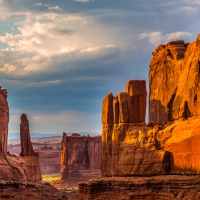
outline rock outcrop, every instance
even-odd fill
[[[0,154],[7,154],[7,146],[8,130],[9,114],[9,109],[7,99],[7,92],[4,88],[3,90],[0,86]]]
[[[96,177],[100,175],[101,175],[101,166],[100,162],[101,154],[101,148],[102,144],[101,140],[101,136],[83,136],[74,133],[69,136],[68,137],[66,133],[63,133],[62,145],[61,160],[61,180],[63,180],[69,183],[73,183],[78,184],[79,181],[83,180],[87,180],[87,179]]]
[[[150,63],[149,80],[150,93],[149,94],[149,118],[153,126],[157,123],[162,124],[162,128],[160,128],[156,134],[157,140],[160,144],[161,148],[172,153],[173,157],[173,166],[171,170],[171,173],[191,174],[200,173],[200,160],[198,143],[200,142],[199,126],[200,122],[200,43],[200,34],[195,41],[189,44],[186,44],[182,41],[171,42],[166,45],[162,45],[162,49],[158,48],[153,54],[154,55]],[[175,44],[177,49],[175,49],[176,55],[180,55],[182,56],[174,57],[169,47]],[[171,53],[173,59],[169,62]],[[167,50],[168,54],[162,52],[166,52]]]
[[[41,180],[41,175],[39,165],[39,161],[38,154],[30,155],[29,156],[29,151],[32,147],[32,145],[30,141],[30,136],[28,132],[26,132],[24,136],[23,133],[25,132],[20,132],[23,136],[21,137],[22,151],[22,156],[18,157],[10,154],[7,151],[8,126],[9,118],[9,109],[7,99],[7,91],[4,89],[0,89],[0,148],[0,179],[9,180],[24,180],[22,181],[31,180]],[[28,144],[26,140],[24,137],[29,138],[29,142]]]
[[[173,121],[180,118],[186,118],[194,116],[198,116],[200,113],[200,79],[199,81],[200,73],[199,69],[200,57],[200,34],[195,41],[189,44],[182,41],[178,41],[170,42],[166,45],[161,45],[152,53],[153,57],[150,63],[149,80],[149,121],[156,123],[160,123],[164,124],[168,121]]]
[[[102,121],[103,125],[102,136],[102,174],[105,176],[123,176],[146,175],[165,174],[169,172],[170,168],[169,161],[171,156],[170,152],[163,151],[155,139],[156,128],[153,129],[145,125],[146,99],[146,85],[144,80],[141,81],[137,80],[130,80],[126,86],[126,92],[121,92],[115,97],[110,93],[104,98],[102,106]]]
[[[149,122],[160,123],[165,123],[167,120],[172,118],[172,107],[176,92],[179,78],[183,70],[183,64],[184,54],[186,50],[187,44],[184,43],[184,41],[173,41],[175,42],[170,42],[166,45],[159,45],[157,49],[152,52],[153,57],[150,63],[149,78]]]
[[[115,98],[111,93],[106,96],[103,101],[102,112],[102,122],[103,126],[102,135],[103,146],[102,161],[102,173],[106,176],[154,175],[157,174],[189,174],[200,173],[200,160],[198,143],[200,142],[199,126],[200,122],[200,34],[196,40],[190,44],[180,40],[170,42],[165,45],[159,45],[156,50],[152,52],[153,57],[150,63],[149,78],[149,121],[148,126],[144,123],[146,104],[146,93],[144,81],[128,81],[126,88],[126,92],[120,92]]]
[[[20,156],[34,156],[36,155],[34,151],[33,150],[33,149],[30,137],[29,128],[29,123],[27,117],[27,115],[26,114],[22,114],[21,117],[20,131],[21,145],[21,151]]]

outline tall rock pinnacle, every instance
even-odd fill
[[[9,109],[7,99],[7,92],[4,88],[3,90],[0,86],[0,153],[7,154],[7,146],[8,130],[9,114]]]
[[[29,123],[27,117],[27,115],[26,114],[22,114],[21,117],[20,131],[21,145],[21,151],[20,156],[35,156],[35,153],[33,149],[30,137],[29,130]]]

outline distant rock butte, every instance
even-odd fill
[[[100,161],[101,155],[101,136],[80,136],[82,135],[76,133],[72,133],[71,136],[67,136],[67,134],[63,133],[62,145],[61,160],[61,180],[63,180],[69,183],[70,185],[70,182],[76,182],[77,186],[79,181],[83,180],[87,180],[87,179],[96,177],[100,175],[101,175],[101,165]]]
[[[0,179],[9,180],[24,180],[22,181],[31,180],[29,181],[36,180],[41,180],[41,175],[39,165],[39,159],[38,154],[34,153],[32,148],[32,144],[31,144],[28,125],[28,121],[25,122],[25,117],[27,121],[27,119],[24,114],[22,115],[21,132],[21,145],[22,147],[21,156],[19,157],[12,155],[7,152],[7,145],[8,131],[9,113],[9,109],[7,99],[7,91],[4,89],[0,89],[0,173]]]
[[[200,174],[200,148],[198,144],[200,143],[200,52],[200,34],[195,41],[189,44],[181,40],[169,42],[167,45],[159,45],[157,49],[152,52],[153,56],[150,63],[149,78],[149,121],[148,126],[144,123],[145,119],[146,101],[146,94],[145,81],[134,80],[128,81],[125,92],[120,92],[115,98],[110,92],[104,99],[102,105],[102,122],[103,126],[102,135],[102,174],[106,176],[122,176],[172,174]]]

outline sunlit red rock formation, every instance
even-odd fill
[[[28,132],[27,132],[23,136],[24,132],[22,131],[21,143],[23,147],[22,150],[22,156],[18,157],[13,155],[10,155],[7,151],[7,143],[8,131],[9,113],[9,109],[7,99],[7,91],[4,89],[0,89],[0,148],[0,179],[9,180],[41,180],[41,175],[40,171],[39,166],[38,154],[30,155],[29,154],[32,147],[32,145],[30,141],[30,136]],[[29,142],[27,142],[25,138],[29,138]],[[29,126],[24,126],[25,130]]]
[[[156,128],[153,129],[149,127],[144,123],[145,119],[146,105],[146,84],[144,80],[132,80],[127,82],[126,87],[126,92],[122,92],[118,93],[117,97],[113,97],[111,93],[104,98],[102,106],[102,121],[103,125],[102,136],[102,143],[103,147],[102,154],[102,174],[106,176],[122,176],[145,175],[165,174],[169,172],[170,168],[169,163],[170,153],[160,149],[159,144],[156,143],[155,136]]]
[[[184,41],[178,41],[170,42],[166,45],[159,45],[157,49],[152,52],[153,57],[150,63],[149,78],[149,122],[160,123],[164,123],[168,121],[168,119],[172,119],[172,107],[173,101],[175,97],[176,92],[179,78],[183,70],[183,63],[184,55],[187,45]]]
[[[62,145],[61,160],[61,179],[64,180],[70,184],[70,180],[72,182],[78,182],[82,180],[87,180],[87,179],[96,177],[100,175],[101,175],[101,166],[100,162],[101,154],[101,136],[82,136],[78,134],[74,133],[71,134],[71,136],[67,136],[67,133],[63,133]]]
[[[191,174],[200,173],[200,154],[199,156],[200,149],[198,144],[200,141],[200,136],[199,132],[200,128],[200,92],[200,64],[200,34],[195,41],[189,44],[186,44],[182,41],[175,41],[169,43],[161,49],[153,53],[153,57],[150,63],[149,80],[150,87],[149,102],[149,118],[152,124],[161,123],[164,127],[157,131],[156,135],[157,139],[161,146],[161,148],[172,153],[173,157],[173,167],[171,173],[187,173]],[[161,52],[165,51],[170,52],[170,46],[176,44],[176,50],[175,48],[176,55],[181,55],[177,57],[172,55],[173,59],[169,63],[169,54]],[[184,50],[185,52],[183,57]]]

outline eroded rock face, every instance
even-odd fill
[[[199,79],[200,75],[199,65],[200,61],[200,36],[198,36],[196,40],[190,44],[186,44],[182,41],[178,41],[170,42],[166,45],[160,45],[153,53],[153,57],[150,63],[149,80],[149,121],[151,122],[164,124],[168,121],[173,121],[180,118],[186,118],[194,116],[198,116],[200,113],[200,83]]]
[[[9,114],[9,109],[7,99],[7,91],[5,89],[1,89],[1,86],[0,88],[0,154],[7,154],[7,146],[8,130]]]
[[[25,127],[20,130],[24,130],[21,132],[22,136],[21,138],[22,150],[22,156],[18,157],[13,155],[10,155],[7,151],[7,143],[8,131],[9,111],[7,99],[7,91],[4,89],[0,89],[0,173],[0,179],[9,180],[24,180],[22,181],[31,180],[41,180],[41,175],[39,165],[39,159],[38,154],[31,155],[34,153],[32,152],[31,154],[32,145],[30,141],[30,137],[29,132],[25,131],[26,130],[28,130],[27,121],[26,122],[24,126]]]
[[[29,128],[29,123],[27,117],[27,115],[26,114],[22,114],[21,117],[20,131],[21,145],[21,151],[20,156],[35,156],[35,151],[34,153],[33,149],[30,137]]]
[[[180,76],[183,70],[184,54],[186,50],[186,44],[182,41],[173,41],[175,42],[170,42],[166,45],[159,45],[157,49],[152,52],[153,57],[150,63],[149,78],[149,121],[156,123],[165,123],[172,118],[172,108],[174,99],[176,94],[178,82]]]
[[[170,163],[169,161],[171,154],[168,152],[161,150],[159,144],[156,143],[155,130],[144,123],[145,119],[146,105],[146,88],[145,81],[132,80],[127,82],[126,87],[126,92],[122,92],[118,93],[117,97],[113,97],[111,93],[104,98],[102,108],[102,121],[103,125],[102,136],[102,165],[101,169],[104,176],[123,176],[144,175],[167,174],[170,170]]]
[[[159,46],[157,50],[153,54],[154,56],[150,63],[149,80],[150,84],[149,109],[149,120],[153,122],[152,124],[160,123],[164,126],[159,129],[156,135],[157,139],[162,149],[170,152],[173,156],[173,168],[171,173],[178,173],[189,174],[200,173],[200,168],[199,164],[200,160],[198,143],[200,142],[199,128],[200,118],[200,97],[199,93],[200,89],[200,70],[199,66],[200,62],[200,34],[195,41],[189,44],[179,41],[171,42],[166,45]],[[175,50],[177,57],[173,56],[173,59],[169,62],[170,58],[169,49],[170,45],[175,43],[179,48]]]
[[[119,92],[117,96],[118,97],[113,97],[112,93],[110,93],[104,98],[102,106],[102,124],[124,123],[141,123],[145,121],[146,105],[146,94],[147,96],[146,87],[146,82],[143,80],[131,80],[127,82],[126,88],[126,92]]]
[[[61,160],[61,179],[64,180],[68,181],[68,182],[76,180],[77,182],[81,180],[86,180],[89,178],[93,178],[99,176],[101,173],[101,169],[100,171],[101,166],[100,162],[101,154],[101,136],[82,136],[78,134],[73,133],[71,136],[67,136],[67,134],[63,133],[62,145]]]

